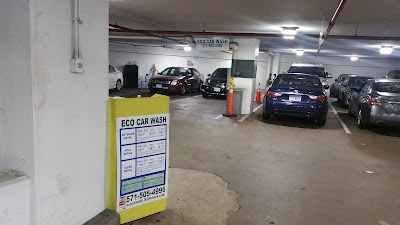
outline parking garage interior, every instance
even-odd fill
[[[172,225],[323,225],[354,224],[399,225],[400,191],[400,30],[400,6],[396,0],[327,0],[217,1],[71,0],[0,1],[0,93],[0,225],[77,225],[81,224]],[[109,160],[117,160],[114,139],[113,116],[119,110],[111,108],[126,100],[129,104],[125,114],[152,111],[161,119],[145,120],[141,122],[167,123],[164,177],[165,208],[158,210],[150,204],[139,210],[144,216],[134,216],[134,221],[121,207],[129,198],[109,200],[114,190],[113,183],[120,175]],[[320,69],[322,75],[303,72],[290,72],[294,67]],[[315,81],[308,88],[300,82],[308,79]],[[136,119],[122,126],[138,126]]]

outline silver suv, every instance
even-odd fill
[[[324,87],[329,86],[329,82],[328,78],[332,78],[325,70],[323,65],[321,64],[300,63],[295,63],[293,64],[292,64],[288,72],[289,73],[299,73],[304,74],[315,75],[319,77]]]

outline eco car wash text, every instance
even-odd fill
[[[117,162],[118,166],[117,177],[117,211],[121,211],[158,200],[167,198],[168,186],[167,180],[168,174],[169,126],[169,114],[163,114],[161,115],[152,115],[117,118]]]

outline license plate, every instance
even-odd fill
[[[163,88],[162,84],[156,84],[156,88]]]
[[[214,92],[220,92],[221,90],[221,88],[214,88],[214,90],[213,88]]]
[[[400,111],[400,104],[393,104],[394,111]]]
[[[302,97],[303,96],[296,96],[292,95],[290,96],[289,97],[289,101],[294,101],[298,102],[301,101]]]

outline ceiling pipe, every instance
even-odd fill
[[[316,55],[318,55],[320,51],[325,40],[328,38],[329,34],[334,26],[335,26],[336,22],[339,17],[340,14],[344,8],[344,7],[348,0],[341,0],[332,18],[329,23],[329,25],[325,33],[320,41],[318,46],[318,50]]]
[[[278,34],[262,33],[240,33],[218,32],[204,32],[182,31],[165,31],[143,30],[137,30],[140,31],[145,31],[153,34],[168,35],[173,35],[185,37],[186,35],[203,36],[214,36],[237,37],[256,37],[260,38],[267,37],[265,38],[271,37],[282,38],[282,35]],[[355,40],[379,41],[400,41],[400,37],[388,37],[366,36],[342,35],[329,35],[329,39]],[[110,29],[110,33],[137,33],[133,31],[116,30]],[[319,39],[321,35],[307,34],[297,35],[300,36],[305,36]]]
[[[109,26],[114,28],[118,30],[110,30],[113,32],[132,32],[137,33],[148,36],[153,37],[159,38],[165,40],[171,41],[180,44],[182,44],[182,42],[171,38],[154,34],[152,32],[144,30],[137,30],[124,27],[114,24],[109,24]]]

